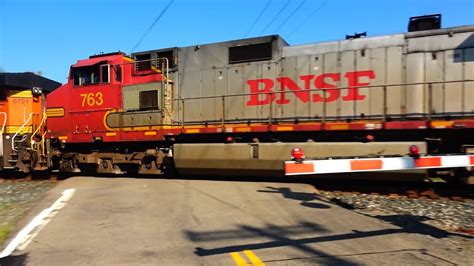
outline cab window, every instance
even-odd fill
[[[73,68],[72,73],[73,80],[75,86],[79,86],[91,84],[104,83],[109,83],[110,77],[110,65],[106,64],[102,65],[97,64],[97,65]]]
[[[116,65],[114,66],[115,70],[115,80],[119,82],[123,81],[122,80],[122,69],[120,65]]]
[[[106,64],[108,65],[102,65],[100,66],[101,70],[101,82],[103,83],[107,83],[109,82],[110,70],[110,65]]]

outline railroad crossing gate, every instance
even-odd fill
[[[415,157],[411,156],[401,157],[362,158],[344,159],[305,160],[285,161],[285,176],[310,175],[321,174],[342,173],[361,172],[384,171],[394,171],[401,170],[422,169],[445,168],[457,168],[474,166],[474,155],[447,155],[443,156],[423,156]]]

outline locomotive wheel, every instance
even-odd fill
[[[146,169],[148,169],[148,170],[152,168],[152,166],[153,166],[151,162],[148,162],[144,164]]]
[[[107,160],[102,160],[102,167],[105,169],[107,169],[109,164]]]

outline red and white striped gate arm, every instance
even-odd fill
[[[444,156],[422,156],[418,158],[410,157],[398,157],[376,158],[350,159],[337,159],[315,160],[305,160],[301,162],[291,161],[285,161],[285,175],[309,175],[320,174],[377,171],[387,171],[417,169],[442,168],[450,168],[474,166],[474,155],[446,155]]]

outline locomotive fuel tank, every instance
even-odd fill
[[[211,144],[207,143],[203,144],[174,144],[174,162],[179,175],[212,175],[241,176],[252,176],[283,177],[284,174],[282,161],[288,160],[292,150],[295,146],[301,148],[307,158],[332,158],[355,157],[376,156],[386,156],[403,155],[407,154],[410,146],[415,145],[420,149],[420,153],[426,153],[427,149],[426,143],[422,142],[383,142],[361,143],[360,142],[336,143],[329,142],[323,143],[310,142],[286,143],[243,143]],[[423,171],[419,171],[418,180],[424,179]],[[414,180],[413,176],[405,175],[405,177]],[[334,175],[330,178],[335,178]]]

